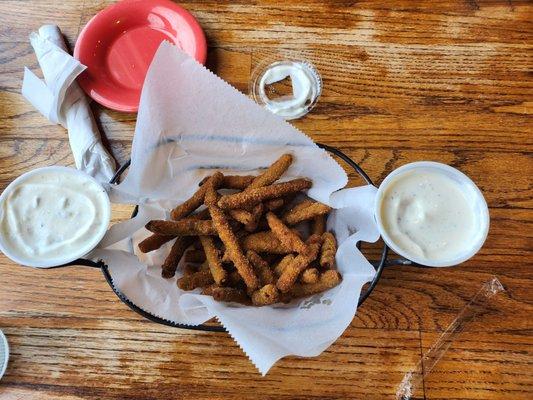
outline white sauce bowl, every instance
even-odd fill
[[[375,205],[375,216],[378,228],[385,243],[394,251],[398,254],[418,264],[434,267],[443,267],[456,265],[461,263],[472,257],[479,251],[486,239],[489,228],[489,213],[487,204],[481,192],[471,179],[457,169],[447,165],[435,162],[428,162],[424,161],[407,164],[395,170],[388,175],[380,185],[376,196]],[[424,172],[428,172],[442,174],[446,177],[451,179],[466,199],[471,208],[473,214],[474,228],[474,234],[469,242],[465,244],[464,249],[448,259],[444,259],[434,260],[420,257],[400,246],[392,237],[384,220],[382,209],[385,195],[390,187],[397,182],[399,178],[413,172]]]
[[[20,176],[10,183],[0,196],[0,222],[2,229],[0,229],[0,250],[8,257],[15,262],[26,266],[47,268],[68,263],[82,257],[96,247],[103,237],[108,229],[111,213],[111,207],[108,195],[103,187],[92,177],[85,173],[74,168],[59,166],[51,166],[49,167],[39,168],[28,172]],[[8,234],[4,231],[3,222],[7,215],[4,215],[6,205],[5,204],[11,193],[25,183],[31,176],[35,180],[35,175],[42,174],[53,174],[55,173],[59,174],[64,177],[70,175],[77,178],[77,184],[85,182],[91,185],[91,188],[99,191],[94,193],[98,193],[100,222],[95,226],[93,231],[86,235],[87,239],[83,238],[77,249],[71,249],[67,255],[59,255],[48,258],[38,259],[39,255],[28,258],[24,257],[21,252],[13,251],[13,245],[9,243],[7,236]],[[75,218],[68,216],[63,219],[70,221],[79,221],[79,218]],[[31,226],[32,221],[26,221],[21,227]]]
[[[9,359],[9,346],[7,340],[7,339],[1,330],[0,331],[0,380],[6,371]]]

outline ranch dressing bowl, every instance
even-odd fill
[[[307,114],[315,105],[322,91],[322,81],[320,75],[314,66],[310,62],[306,60],[291,58],[283,60],[277,60],[270,63],[266,60],[262,62],[254,69],[250,85],[250,91],[253,98],[257,103],[263,106],[271,112],[287,120],[292,120],[300,118]],[[277,92],[273,85],[281,82],[290,77],[292,93],[282,96],[277,96]]]
[[[0,250],[8,257],[19,264],[35,267],[48,267],[60,265],[73,261],[83,256],[96,247],[106,232],[110,221],[110,201],[105,189],[93,178],[85,173],[73,168],[53,166],[33,170],[20,176],[11,183],[0,196]]]
[[[442,267],[460,264],[470,258],[480,250],[487,236],[489,227],[489,214],[486,202],[480,190],[466,175],[454,168],[444,164],[433,162],[415,162],[400,167],[387,176],[380,186],[376,195],[375,214],[378,228],[385,243],[398,254],[418,264],[436,267]]]

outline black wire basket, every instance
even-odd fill
[[[213,324],[189,325],[177,323],[160,318],[140,308],[114,287],[110,273],[107,265],[102,261],[95,262],[87,259],[79,259],[69,263],[55,268],[75,265],[79,265],[97,268],[101,270],[108,284],[121,301],[127,305],[133,311],[151,321],[164,325],[183,329],[216,332],[224,332],[226,331],[222,326]],[[386,244],[383,244],[379,260],[370,261],[376,271],[374,278],[359,297],[358,305],[361,306],[370,295],[379,281],[383,271],[386,266],[397,265],[413,265],[411,261],[405,259],[387,260],[389,250]],[[373,182],[362,168],[348,156],[341,151],[333,147],[320,143],[316,143],[319,147],[336,156],[343,161],[350,167],[369,185],[373,185]],[[110,184],[118,184],[122,175],[130,165],[130,160],[119,168],[113,178],[111,179]],[[136,216],[137,210],[137,206],[133,212],[132,217]]]

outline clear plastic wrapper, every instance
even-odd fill
[[[399,386],[396,395],[396,400],[408,400],[417,397],[423,398],[422,390],[424,380],[432,371],[453,344],[467,328],[472,321],[489,310],[493,297],[501,292],[505,292],[505,289],[497,278],[493,277],[482,285],[480,289],[476,294],[458,314],[438,339],[422,357],[420,361],[414,369],[406,374]]]

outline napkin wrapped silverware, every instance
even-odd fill
[[[44,82],[25,67],[22,89],[23,96],[49,120],[54,123],[63,125],[68,131],[69,140],[76,167],[94,177],[101,183],[107,183],[114,174],[116,167],[115,161],[102,144],[99,130],[96,124],[86,96],[75,81],[76,77],[87,68],[69,54],[63,37],[58,27],[54,25],[44,25],[36,32],[31,33],[30,40],[36,55],[44,77]]]

